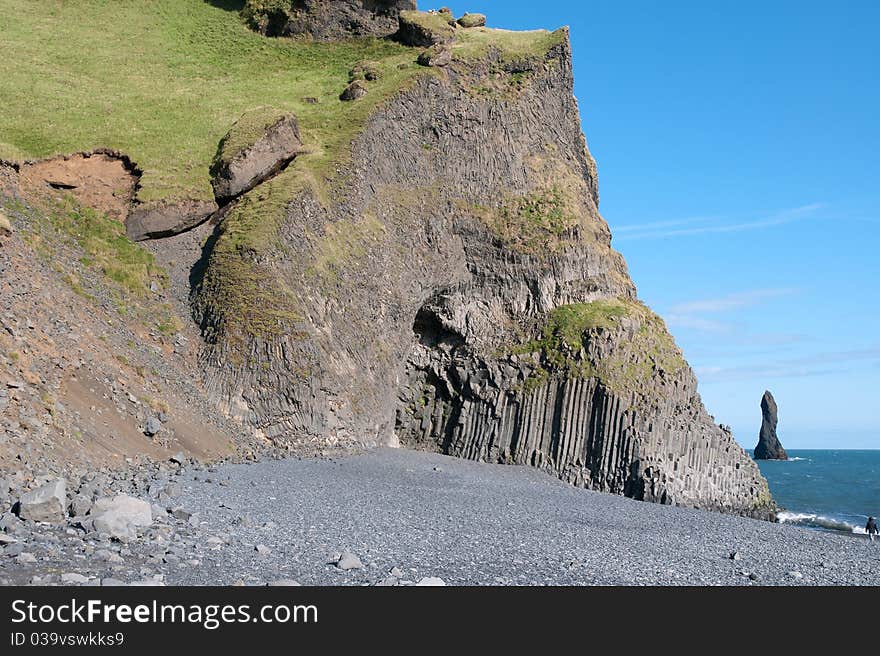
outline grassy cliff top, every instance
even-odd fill
[[[0,158],[38,158],[104,146],[124,151],[144,170],[140,199],[146,201],[169,197],[213,198],[208,171],[220,139],[245,111],[268,106],[297,114],[307,148],[331,158],[334,150],[350,141],[373,107],[421,69],[414,63],[418,52],[389,41],[371,39],[338,43],[302,43],[262,37],[247,28],[239,16],[237,2],[193,0],[77,0],[0,0],[3,25],[0,49]],[[356,104],[339,101],[353,63],[366,58],[381,63],[383,76],[371,86],[371,95]]]
[[[125,151],[144,171],[138,199],[145,201],[183,197],[210,200],[209,168],[220,140],[243,113],[261,106],[295,112],[315,169],[331,170],[331,164],[357,134],[376,106],[425,69],[414,63],[419,51],[387,40],[367,39],[327,44],[266,38],[248,29],[238,13],[243,3],[232,0],[77,0],[0,0],[2,31],[0,45],[0,159],[39,158],[102,147]],[[493,41],[512,54],[544,48],[550,32],[513,33],[481,29],[463,31],[462,51],[478,53]],[[338,100],[354,64],[366,58],[382,68],[367,97],[351,104]]]

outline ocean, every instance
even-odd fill
[[[785,509],[777,515],[780,521],[817,529],[839,531],[850,533],[863,533],[869,514],[880,519],[880,450],[787,450],[789,461],[757,461],[760,470],[768,481],[771,493],[779,506]]]

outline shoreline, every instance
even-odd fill
[[[0,582],[7,584],[68,584],[263,585],[279,582],[307,585],[408,585],[434,576],[451,585],[874,585],[880,545],[836,533],[706,511],[648,503],[572,487],[529,467],[477,463],[424,452],[381,449],[336,459],[265,460],[250,464],[192,465],[139,483],[144,493],[175,486],[173,498],[153,499],[154,523],[130,543],[113,542],[68,526],[32,527],[19,535],[19,555],[0,554]],[[343,551],[357,555],[363,567],[342,570],[334,564]],[[33,556],[22,564],[21,551]]]

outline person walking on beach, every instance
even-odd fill
[[[865,528],[870,540],[873,541],[875,534],[880,533],[880,528],[879,530],[874,517],[870,516],[868,520]]]

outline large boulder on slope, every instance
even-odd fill
[[[66,501],[66,481],[62,478],[58,478],[24,494],[19,501],[18,512],[20,518],[44,522],[59,522],[64,520]]]
[[[125,221],[125,226],[128,237],[134,241],[167,237],[182,233],[199,225],[218,210],[218,206],[214,201],[189,199],[177,199],[138,204],[129,213]]]
[[[428,47],[438,44],[451,43],[455,38],[455,30],[443,14],[417,11],[401,11],[399,18],[399,28],[394,38],[405,45],[416,47]]]
[[[474,13],[465,13],[457,22],[461,27],[468,28],[481,27],[486,25],[486,17],[484,14]]]
[[[223,203],[248,191],[276,173],[299,153],[302,147],[297,120],[293,114],[269,108],[262,108],[245,113],[232,127],[220,143],[211,168],[212,184],[217,202]]]
[[[135,539],[139,528],[144,528],[152,525],[152,510],[150,504],[145,501],[121,494],[114,497],[106,497],[97,500],[91,509],[90,515],[94,529],[100,533],[106,534],[113,538],[125,541]]]
[[[267,36],[283,36],[324,41],[366,36],[381,37],[389,36],[396,31],[398,14],[403,10],[412,10],[416,8],[415,0],[318,0],[277,0],[270,2],[263,0],[247,0],[242,11],[242,16],[250,27]]]

